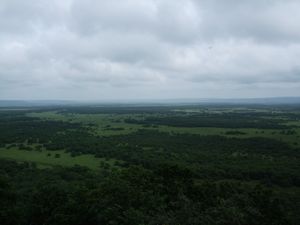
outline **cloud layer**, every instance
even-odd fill
[[[99,0],[52,0],[1,0],[0,5],[0,98],[17,99],[86,99],[93,100],[116,99],[180,98],[234,97],[300,96],[300,0],[255,0],[251,1],[229,0],[224,1],[210,0]]]

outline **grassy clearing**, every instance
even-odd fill
[[[300,127],[300,120],[296,120],[298,121],[288,121],[284,124],[292,126],[296,126]]]
[[[290,135],[283,134],[282,135],[281,130],[271,129],[266,129],[244,128],[240,129],[220,128],[202,127],[190,128],[178,127],[159,126],[158,130],[165,132],[186,133],[204,135],[218,135],[230,137],[245,138],[256,137],[260,137],[271,138],[284,141],[294,145],[297,141],[300,147],[300,128],[295,128],[296,134]],[[239,131],[245,133],[244,135],[229,135],[225,133],[229,131]]]
[[[53,112],[31,113],[26,114],[32,117],[37,117],[42,119],[62,121],[69,122],[77,123],[81,123],[92,128],[94,134],[102,136],[121,135],[130,133],[142,128],[142,125],[124,123],[123,120],[129,115],[123,115],[99,114],[61,114],[51,111]],[[90,126],[92,124],[94,126]]]
[[[123,119],[130,118],[140,119],[145,115],[134,114],[136,115],[128,114],[117,115],[113,114],[75,114],[71,113],[67,114],[60,114],[53,112],[29,113],[28,116],[38,117],[43,119],[64,121],[68,122],[81,123],[92,128],[94,134],[102,136],[120,135],[127,134],[137,131],[139,129],[153,129],[158,130],[162,132],[186,133],[204,135],[220,135],[230,137],[243,138],[256,137],[260,137],[271,138],[283,141],[288,143],[294,146],[300,146],[300,128],[293,128],[296,132],[296,134],[290,135],[282,134],[281,130],[271,129],[262,129],[248,128],[236,129],[224,128],[202,127],[195,127],[191,128],[187,127],[177,127],[165,126],[161,125],[156,128],[150,127],[144,127],[139,124],[133,124],[125,123]],[[229,131],[239,131],[245,133],[244,135],[229,135],[225,133]],[[296,125],[300,126],[300,121],[287,121],[286,124],[289,125]],[[94,126],[89,126],[92,124]]]
[[[73,157],[68,153],[67,153],[62,150],[53,151],[45,150],[39,151],[33,150],[31,151],[21,150],[14,148],[8,149],[0,148],[0,158],[10,159],[18,161],[32,162],[36,163],[40,167],[59,166],[68,167],[72,167],[76,165],[87,167],[93,170],[99,170],[101,164],[106,164],[114,167],[116,160],[108,160],[100,158],[96,158],[92,155],[87,154]]]

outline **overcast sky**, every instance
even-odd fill
[[[0,99],[68,99],[91,100],[126,99],[212,98],[292,96],[300,96],[300,0],[85,0],[0,0]]]

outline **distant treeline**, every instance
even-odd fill
[[[212,114],[206,113],[208,114],[187,115],[189,116],[183,115],[159,116],[147,116],[146,118],[142,119],[129,118],[124,120],[126,123],[130,123],[148,125],[163,125],[179,127],[199,127],[234,128],[247,128],[270,129],[281,129],[288,128],[287,126],[282,124],[285,121],[278,119],[268,119],[259,117],[255,114],[245,113],[232,113]]]

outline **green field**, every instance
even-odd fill
[[[38,151],[34,150],[30,151],[16,149],[16,148],[12,149],[8,149],[0,148],[0,158],[10,159],[19,161],[28,162],[32,162],[37,164],[37,166],[41,168],[46,167],[56,166],[71,167],[78,165],[82,166],[87,167],[93,170],[99,170],[101,164],[106,164],[110,166],[114,166],[116,160],[107,160],[99,158],[96,158],[92,155],[86,154],[78,156],[73,157],[68,153],[62,150],[51,151],[47,150]],[[58,154],[59,158],[54,157]]]
[[[151,127],[147,127],[137,124],[131,124],[124,122],[124,119],[129,118],[142,118],[146,115],[137,114],[133,115],[129,114],[120,115],[116,114],[77,114],[73,113],[65,114],[61,114],[54,111],[50,111],[48,112],[40,112],[28,113],[27,115],[31,117],[35,117],[47,120],[52,120],[69,122],[74,123],[81,123],[91,128],[93,134],[102,136],[121,135],[127,134],[138,131],[140,129],[158,130],[162,132],[188,134],[211,135],[218,135],[238,138],[261,137],[270,138],[286,142],[293,146],[297,146],[300,145],[300,121],[295,121],[287,120],[284,124],[298,126],[293,128],[296,134],[289,135],[282,133],[281,130],[271,129],[240,128],[238,129],[227,128],[211,127],[179,127],[160,125],[155,128]],[[241,135],[235,135],[227,134],[228,131],[238,131],[246,134]],[[189,111],[202,113],[202,110],[191,110]],[[221,113],[224,111],[218,112],[211,111],[214,113]],[[263,109],[262,112],[266,112]]]
[[[52,120],[69,122],[74,123],[81,123],[87,126],[93,124],[93,126],[90,126],[93,131],[93,133],[99,135],[104,136],[117,135],[121,135],[130,133],[142,128],[141,125],[130,124],[122,122],[126,117],[130,117],[130,115],[122,115],[100,114],[60,114],[56,112],[50,111],[52,112],[30,113],[26,114],[31,117],[36,117],[48,120]]]

